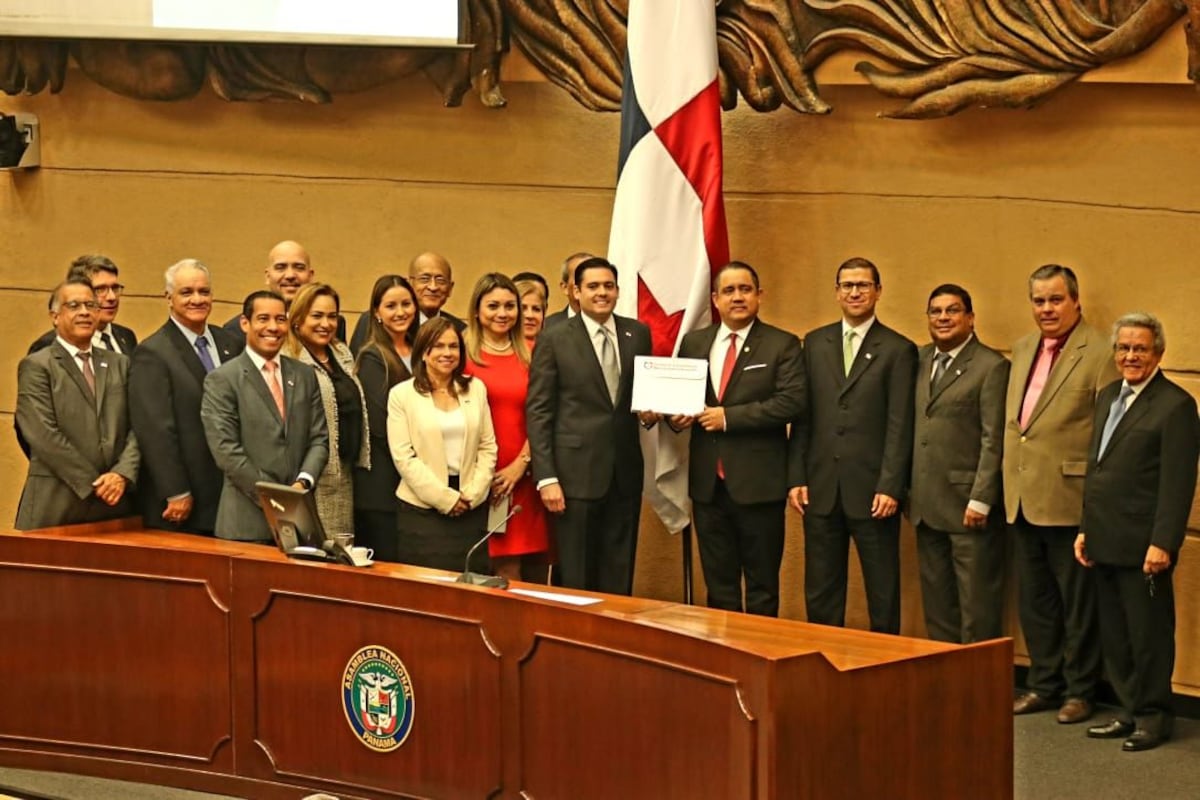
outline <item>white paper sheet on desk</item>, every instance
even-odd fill
[[[509,591],[514,594],[518,594],[544,600],[579,606],[586,606],[602,602],[602,598],[586,597],[556,593],[554,592],[514,588]]]
[[[632,398],[632,410],[637,411],[651,411],[664,414],[696,415],[703,411],[708,374],[708,361],[700,359],[640,356],[635,358]]]

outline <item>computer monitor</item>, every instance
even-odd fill
[[[256,483],[264,515],[278,547],[288,556],[327,559],[328,555],[326,546],[327,536],[318,514],[313,494],[287,485],[261,481]]]

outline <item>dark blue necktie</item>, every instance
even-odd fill
[[[209,345],[208,340],[203,336],[196,338],[195,346],[201,362],[205,369],[206,373],[214,371],[215,366],[208,349]]]

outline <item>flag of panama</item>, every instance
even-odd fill
[[[722,156],[715,0],[630,0],[617,185],[607,257],[620,271],[619,313],[639,319],[651,328],[655,355],[674,355],[683,334],[712,322],[710,288],[711,274],[729,261],[729,246],[722,192]],[[689,523],[690,508],[687,496],[687,438],[659,426],[641,436],[646,460],[646,497],[669,531],[677,532]]]

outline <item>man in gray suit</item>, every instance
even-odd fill
[[[1009,369],[1007,359],[975,338],[973,304],[969,293],[959,285],[945,284],[933,289],[926,306],[932,343],[919,349],[916,384],[913,465],[908,514],[916,531],[926,629],[933,640],[966,643],[1001,637],[1005,546],[1001,505],[1001,464],[1005,400]]]
[[[200,409],[209,448],[224,477],[215,525],[215,535],[220,538],[268,542],[273,538],[259,505],[255,484],[259,480],[291,485],[310,491],[326,465],[329,452],[326,422],[316,377],[311,368],[295,360],[278,355],[287,335],[288,324],[283,297],[266,290],[253,293],[244,300],[241,327],[246,339],[246,350],[207,375]]]
[[[23,530],[117,518],[133,513],[128,489],[136,482],[140,458],[136,438],[130,427],[126,390],[128,359],[121,354],[93,348],[92,339],[99,317],[99,305],[89,282],[80,277],[66,281],[54,290],[50,315],[56,334],[55,342],[23,359],[18,368],[17,422],[30,447],[30,461],[14,527]]]

